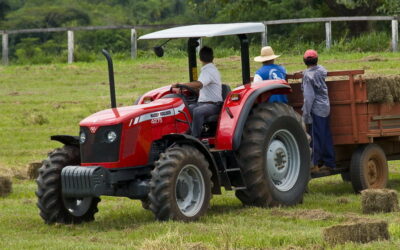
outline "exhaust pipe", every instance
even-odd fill
[[[110,90],[111,104],[111,108],[116,108],[116,103],[115,86],[114,77],[113,64],[112,59],[109,53],[109,52],[104,49],[103,48],[102,53],[106,58],[108,63],[108,66],[109,80]]]

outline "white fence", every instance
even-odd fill
[[[8,43],[9,39],[9,35],[27,33],[36,33],[59,32],[67,32],[68,54],[67,60],[71,64],[74,60],[74,31],[104,30],[121,29],[131,29],[131,34],[130,38],[131,46],[131,57],[136,59],[137,51],[137,29],[157,29],[173,27],[178,25],[120,25],[118,26],[91,26],[83,27],[49,28],[14,30],[4,30],[0,31],[2,38],[2,61],[3,65],[7,65],[9,62],[9,48]],[[390,23],[392,32],[391,46],[393,52],[398,52],[398,28],[399,16],[359,16],[357,17],[338,17],[316,18],[290,19],[264,21],[265,31],[261,35],[263,47],[268,44],[268,27],[272,25],[298,24],[305,23],[314,23],[321,22],[325,23],[326,43],[326,48],[331,48],[332,44],[332,26],[334,22],[368,21],[384,21]]]

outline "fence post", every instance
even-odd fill
[[[199,54],[202,47],[203,42],[202,44],[202,38],[200,38],[196,41],[200,44],[196,47],[196,53]]]
[[[135,29],[131,29],[131,58],[134,59],[137,57],[137,33]]]
[[[398,42],[399,38],[398,33],[398,20],[396,19],[397,20],[392,20],[392,50],[393,52],[397,52],[398,50]]]
[[[3,32],[2,35],[2,64],[4,65],[8,65],[9,61],[8,56],[9,52],[8,47],[8,34]]]
[[[267,25],[263,25],[265,26],[265,28],[264,32],[261,33],[262,47],[267,46],[268,43],[267,38]]]
[[[332,42],[332,38],[331,21],[325,23],[326,37],[326,48],[329,49],[331,48]]]
[[[73,63],[74,61],[74,32],[72,30],[68,30],[67,32],[68,36],[68,63]]]
[[[74,32],[72,30],[68,30],[67,32],[68,42],[68,62],[69,64],[73,63],[74,59]]]

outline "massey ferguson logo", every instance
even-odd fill
[[[92,127],[89,127],[90,132],[93,134],[97,131],[98,127],[94,126],[90,126]]]

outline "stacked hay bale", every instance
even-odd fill
[[[379,77],[366,79],[367,87],[368,98],[369,102],[374,103],[387,103],[400,102],[400,76],[396,76],[392,77]]]
[[[396,191],[387,189],[366,189],[361,192],[362,210],[364,214],[381,213],[381,212],[386,213],[399,211],[398,196]]]
[[[27,175],[29,179],[34,180],[38,178],[39,173],[38,169],[42,166],[42,162],[32,162],[34,163],[30,163],[27,167]]]
[[[0,177],[0,197],[2,197],[6,196],[11,193],[12,189],[12,182],[10,178],[9,177],[1,176]]]
[[[389,240],[388,223],[384,221],[374,220],[365,219],[354,222],[346,223],[341,224],[332,226],[324,229],[323,234],[325,241],[332,245],[338,244],[342,244],[348,242],[365,243],[378,240]]]

